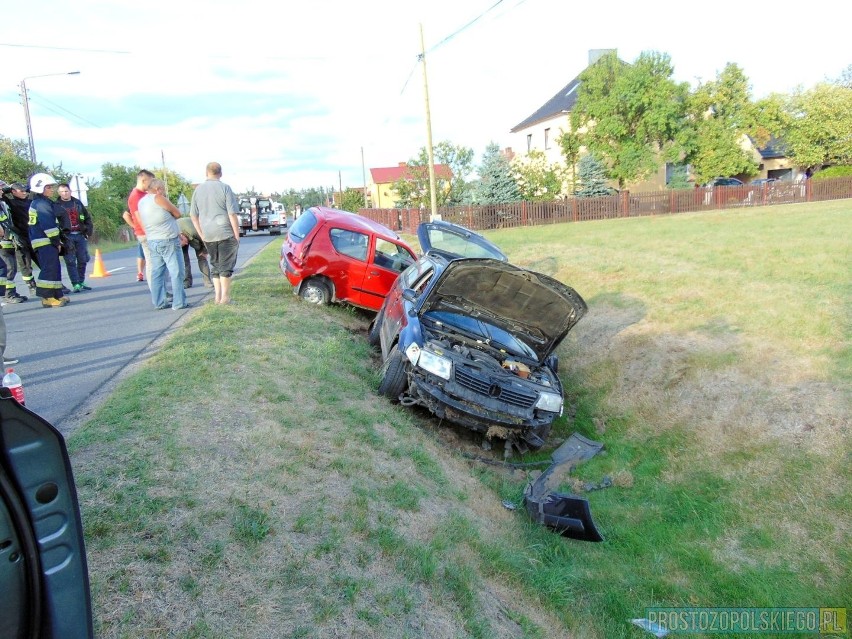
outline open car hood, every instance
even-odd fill
[[[503,261],[487,258],[464,258],[451,261],[421,303],[418,311],[420,315],[433,311],[443,311],[462,314],[496,326],[508,332],[529,346],[536,354],[540,363],[552,353],[566,335],[587,311],[586,303],[574,289],[549,276],[524,269]]]

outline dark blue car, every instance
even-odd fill
[[[548,276],[512,265],[496,245],[464,227],[444,222],[421,223],[417,234],[425,254],[399,275],[369,331],[370,344],[381,348],[383,362],[379,392],[392,399],[423,406],[438,417],[482,433],[486,439],[502,438],[522,452],[543,446],[554,419],[563,413],[563,390],[558,374],[558,361],[554,351],[588,308],[576,290]]]

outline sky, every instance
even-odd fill
[[[427,143],[426,93],[420,53],[422,28],[432,140],[472,148],[478,165],[489,142],[519,148],[510,131],[586,68],[590,49],[616,49],[621,60],[634,61],[643,50],[670,54],[678,82],[710,81],[730,62],[738,64],[749,78],[755,98],[839,77],[852,60],[848,21],[808,3],[777,0],[771,4],[722,0],[709,3],[541,0],[395,0],[283,2],[264,0],[150,0],[146,4],[114,0],[40,1],[38,5],[43,21],[30,18],[31,9],[3,7],[12,0],[0,0],[0,13],[21,17],[20,24],[7,21],[0,35],[0,135],[26,141],[27,131],[19,84],[26,78],[35,151],[39,161],[97,181],[104,163],[172,170],[193,182],[203,181],[206,162],[221,162],[224,180],[239,192],[249,189],[267,193],[316,187],[340,189],[365,185],[371,167],[389,167],[413,158]]]

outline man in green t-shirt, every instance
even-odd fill
[[[199,235],[190,217],[182,217],[177,220],[180,231],[180,239],[185,267],[184,288],[190,288],[193,284],[192,274],[190,266],[189,249],[190,247],[194,249],[199,270],[203,277],[203,285],[208,288],[214,287],[210,275],[207,247]]]

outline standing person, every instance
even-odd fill
[[[56,213],[52,199],[57,183],[53,177],[45,173],[37,173],[30,178],[30,191],[35,194],[31,204],[29,219],[29,236],[40,271],[36,286],[36,294],[42,298],[43,307],[64,307],[70,300],[62,295],[61,270],[59,259],[59,250],[60,246],[59,231],[56,224]]]
[[[204,287],[209,288],[213,287],[208,259],[208,252],[205,244],[199,235],[191,219],[187,217],[182,217],[177,220],[181,235],[181,244],[185,269],[184,284],[184,288],[190,288],[193,284],[189,255],[190,246],[195,252],[198,267],[203,277]]]
[[[0,283],[0,298],[4,304],[12,304],[27,301],[28,298],[17,293],[14,277],[16,273],[16,257],[14,233],[12,226],[11,212],[4,198],[0,198],[0,267],[3,273],[2,277],[4,281]],[[4,181],[0,180],[0,189],[4,194],[12,189]],[[8,279],[10,272],[12,280]]]
[[[138,207],[139,217],[144,227],[149,249],[151,278],[149,282],[153,305],[158,309],[164,309],[168,307],[165,294],[164,277],[167,269],[171,282],[173,295],[172,310],[179,310],[188,307],[183,287],[184,269],[183,261],[180,257],[180,232],[177,222],[181,215],[180,210],[165,197],[165,183],[161,180],[155,179],[150,182],[148,194],[139,200]]]
[[[34,252],[29,239],[29,216],[30,202],[26,186],[19,182],[11,183],[11,197],[7,201],[12,215],[12,227],[14,234],[17,272],[20,272],[31,293],[36,293],[36,284],[32,270],[32,264]],[[7,279],[13,282],[17,273],[10,270],[7,275]]]
[[[93,289],[85,284],[85,273],[89,257],[87,240],[93,231],[93,225],[90,214],[80,200],[72,196],[70,186],[64,182],[58,186],[59,199],[55,203],[57,211],[63,213],[64,222],[67,226],[67,239],[64,249],[64,257],[67,269],[72,286],[71,290],[76,293]]]
[[[4,367],[9,365],[16,364],[19,360],[12,358],[5,358],[5,351],[7,336],[5,321],[3,316],[2,309],[0,309],[0,356],[2,359]],[[11,223],[9,210],[7,205],[4,200],[0,199],[0,241],[5,240]],[[0,259],[0,286],[5,285],[6,275],[6,259]],[[6,183],[0,180],[0,189],[6,188]],[[23,302],[28,298],[23,297]],[[4,303],[9,303],[8,300]]]
[[[143,169],[137,173],[137,181],[135,186],[128,196],[128,209],[123,215],[123,219],[132,227],[144,254],[145,266],[145,279],[148,281],[149,289],[151,276],[150,254],[144,227],[138,220],[138,204],[141,199],[146,196],[151,182],[155,177],[153,173],[147,170]],[[137,277],[137,281],[143,281],[141,270]]]
[[[141,243],[137,243],[138,252],[137,255],[137,281],[141,282],[145,280],[144,276],[144,272],[146,267],[146,262],[144,254]]]
[[[190,215],[197,232],[208,248],[211,266],[211,273],[215,294],[215,304],[228,304],[231,300],[231,281],[239,247],[239,203],[230,186],[221,181],[222,167],[218,162],[209,162],[206,167],[206,181],[198,186],[193,194],[191,202]]]

